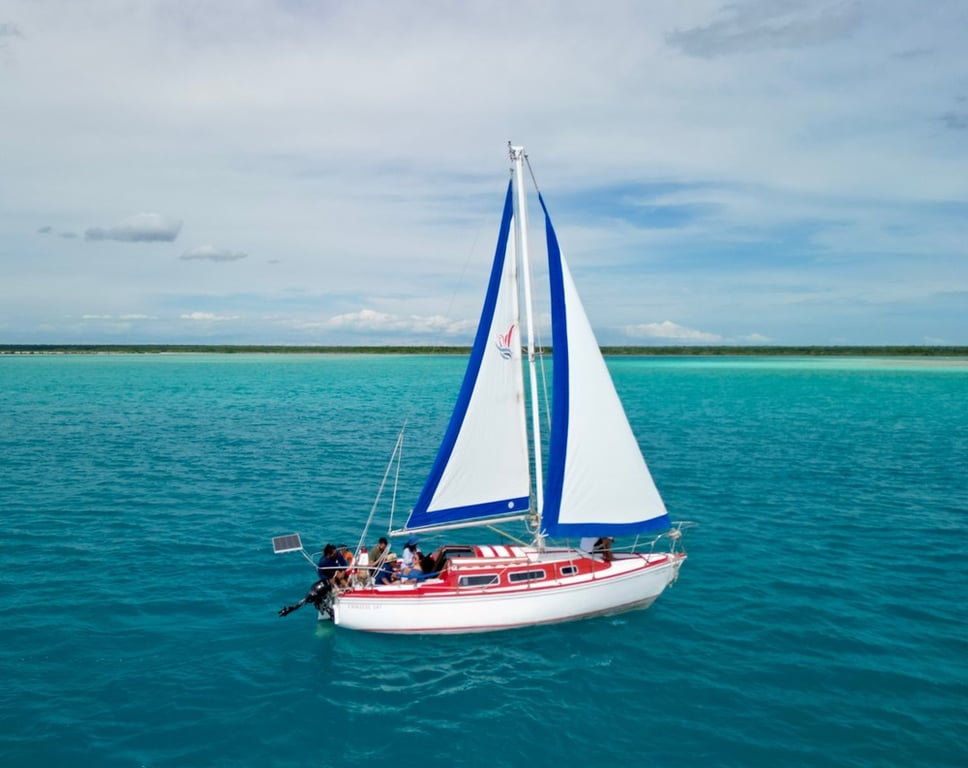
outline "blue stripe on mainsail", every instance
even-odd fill
[[[412,512],[406,526],[406,530],[418,530],[426,527],[444,525],[450,523],[481,520],[520,513],[526,513],[530,505],[530,497],[501,500],[479,504],[430,511],[426,511],[417,518]]]
[[[553,381],[552,396],[552,415],[549,442],[549,453],[542,518],[542,528],[550,535],[558,535],[558,523],[563,487],[569,416],[569,363],[565,297],[560,248],[543,196],[539,192],[538,197],[545,217],[550,287],[551,293]]]
[[[476,384],[489,336],[502,279],[513,210],[512,184],[509,180],[496,250],[481,318],[460,392],[448,427],[433,466],[422,491],[408,519],[407,527],[418,527],[441,522],[453,522],[466,519],[460,516],[459,509],[428,511],[449,461],[462,427]],[[493,513],[507,514],[509,499],[484,504],[502,507]],[[442,515],[446,516],[446,520],[437,520]]]

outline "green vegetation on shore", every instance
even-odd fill
[[[132,354],[182,353],[229,354],[250,353],[283,354],[441,354],[467,355],[471,348],[464,346],[303,346],[261,345],[126,344],[0,344],[0,354],[98,354],[109,353]],[[968,346],[922,346],[908,345],[886,346],[761,346],[607,346],[602,348],[603,354],[634,356],[880,356],[955,357],[968,356]]]
[[[49,345],[0,345],[0,354],[18,353],[23,354],[88,354],[111,353],[138,354],[180,353],[213,354],[250,354],[254,353],[279,354],[467,354],[471,348],[463,346],[425,347],[421,346],[296,346],[274,345],[234,345],[220,344],[206,345],[184,344],[75,344]]]

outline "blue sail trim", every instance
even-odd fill
[[[562,535],[558,521],[562,496],[569,416],[569,359],[563,275],[559,244],[543,197],[539,192],[538,196],[545,218],[545,224],[551,297],[553,381],[552,396],[552,415],[549,442],[549,451],[542,516],[542,528],[549,537]]]
[[[422,528],[457,523],[480,520],[484,522],[492,518],[526,513],[530,505],[529,496],[520,498],[501,500],[479,504],[429,511],[424,511],[416,521],[416,515],[412,512],[406,526],[406,530],[418,530]]]
[[[408,519],[407,527],[418,527],[445,522],[457,522],[467,519],[461,516],[460,509],[478,509],[474,507],[429,511],[430,506],[449,461],[462,427],[476,383],[485,351],[500,289],[513,211],[512,184],[509,180],[495,255],[481,317],[465,375],[451,419],[433,466],[422,491]],[[507,514],[509,500],[501,500],[482,505],[498,507],[491,515]],[[475,518],[482,515],[474,514]]]
[[[611,536],[616,537],[626,535],[634,535],[642,533],[661,532],[668,530],[672,524],[668,514],[663,514],[655,518],[633,523],[612,523],[604,522],[565,524],[558,524],[557,520],[553,531],[546,525],[542,526],[547,536],[562,538],[572,537]]]
[[[539,191],[538,198],[545,216],[549,274],[551,294],[553,380],[552,401],[552,413],[542,521],[542,532],[549,537],[616,536],[666,530],[671,524],[667,514],[641,521],[616,524],[606,522],[560,523],[559,516],[562,498],[568,441],[570,403],[569,374],[569,340],[567,334],[567,311],[564,292],[564,280],[560,247],[543,197]]]

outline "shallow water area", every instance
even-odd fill
[[[396,521],[400,525],[429,468],[463,372],[462,357],[337,355],[99,355],[0,357],[0,500],[4,515],[0,613],[0,755],[4,766],[336,765],[361,759],[448,759],[465,766],[549,765],[607,759],[641,759],[657,765],[956,766],[968,752],[963,706],[968,699],[968,649],[963,604],[968,586],[968,496],[968,367],[964,360],[843,358],[612,358],[608,361],[636,434],[673,518],[695,520],[680,581],[646,612],[494,634],[419,638],[360,635],[317,622],[310,607],[280,619],[275,611],[303,596],[315,574],[299,554],[273,556],[270,537],[298,530],[311,552],[327,541],[355,542],[372,505],[400,425],[409,418]]]

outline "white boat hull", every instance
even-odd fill
[[[561,622],[649,607],[677,576],[684,554],[672,554],[636,555],[615,559],[606,570],[533,586],[485,588],[435,588],[432,582],[420,585],[400,584],[368,590],[347,592],[334,598],[333,621],[343,628],[370,632],[436,634],[483,632]],[[540,566],[541,560],[532,562],[532,567]]]

